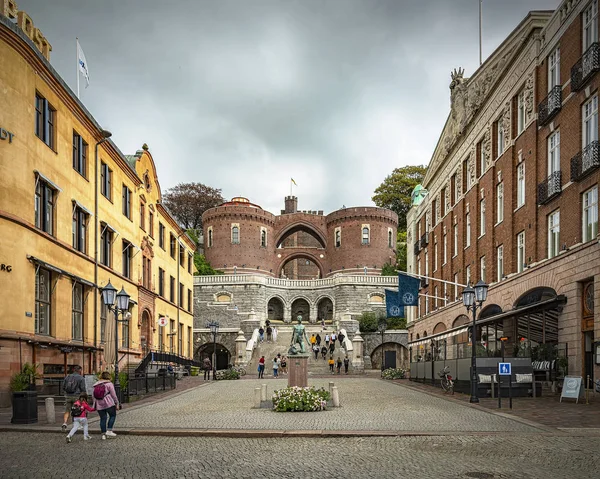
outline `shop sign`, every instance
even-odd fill
[[[15,0],[0,0],[0,14],[6,17],[15,23],[35,45],[45,58],[49,61],[52,47],[43,34],[39,29],[35,27],[33,21],[29,15],[23,11],[20,11]]]
[[[9,273],[12,272],[12,266],[7,264],[2,264],[4,263],[0,264],[0,271],[4,271]]]
[[[10,142],[11,144],[14,137],[14,134],[11,132],[2,128],[0,128],[0,140],[8,140],[9,144]]]

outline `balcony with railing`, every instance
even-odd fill
[[[420,281],[420,288],[425,288],[429,285],[429,281],[428,278],[421,278]]]
[[[544,125],[550,121],[560,110],[562,105],[562,85],[556,85],[551,89],[546,98],[539,103],[538,110],[538,120],[540,125]]]
[[[597,141],[593,141],[571,159],[571,181],[578,181],[582,179],[586,176],[600,167],[599,142]]]
[[[420,250],[420,240],[417,240],[414,244],[414,255],[417,256]]]
[[[425,248],[428,244],[429,240],[428,237],[428,233],[426,233],[422,235],[420,241],[420,246],[421,248]]]
[[[562,173],[559,169],[559,171],[553,172],[548,178],[538,185],[538,205],[542,205],[547,203],[553,199],[561,194],[562,190]]]
[[[596,42],[591,45],[585,52],[577,63],[571,68],[571,87],[572,91],[577,91],[582,89],[594,73],[600,70],[600,44]]]

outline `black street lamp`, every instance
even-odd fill
[[[471,343],[472,350],[471,381],[471,392],[470,403],[479,403],[477,388],[476,355],[476,319],[477,309],[481,307],[483,303],[487,298],[488,288],[489,286],[480,279],[473,289],[469,284],[463,291],[462,296],[463,305],[467,308],[467,311],[472,311],[473,320],[472,320]]]
[[[215,380],[216,364],[216,337],[218,333],[219,327],[219,323],[216,321],[212,321],[206,324],[209,329],[213,337],[213,358],[212,362],[213,374],[213,380]]]
[[[114,383],[115,393],[121,402],[120,390],[119,373],[118,342],[118,326],[119,322],[126,322],[125,315],[129,311],[130,297],[123,288],[118,294],[117,291],[112,285],[109,280],[108,284],[102,289],[102,298],[103,302],[110,310],[114,312],[115,318],[115,362],[114,366],[115,372]],[[118,318],[119,311],[124,319],[120,320]]]
[[[381,334],[381,356],[382,354],[381,363],[381,371],[382,375],[385,368],[385,362],[383,345],[384,343],[384,333],[387,327],[387,322],[386,318],[380,318],[379,322],[378,323],[378,329]]]

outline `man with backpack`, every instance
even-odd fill
[[[73,372],[65,377],[63,384],[64,395],[65,399],[65,411],[63,415],[63,421],[62,428],[63,432],[66,432],[68,425],[67,423],[71,412],[72,407],[82,393],[86,393],[86,386],[84,377],[81,375],[82,369],[78,364],[73,367]]]

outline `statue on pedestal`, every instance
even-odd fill
[[[309,340],[306,333],[304,325],[302,323],[302,317],[300,314],[297,319],[298,323],[296,326],[294,326],[290,347],[288,353],[289,356],[297,355],[302,353],[306,353],[306,349],[305,344],[309,344]],[[306,343],[304,342],[306,339]],[[297,344],[299,347],[298,349]]]

